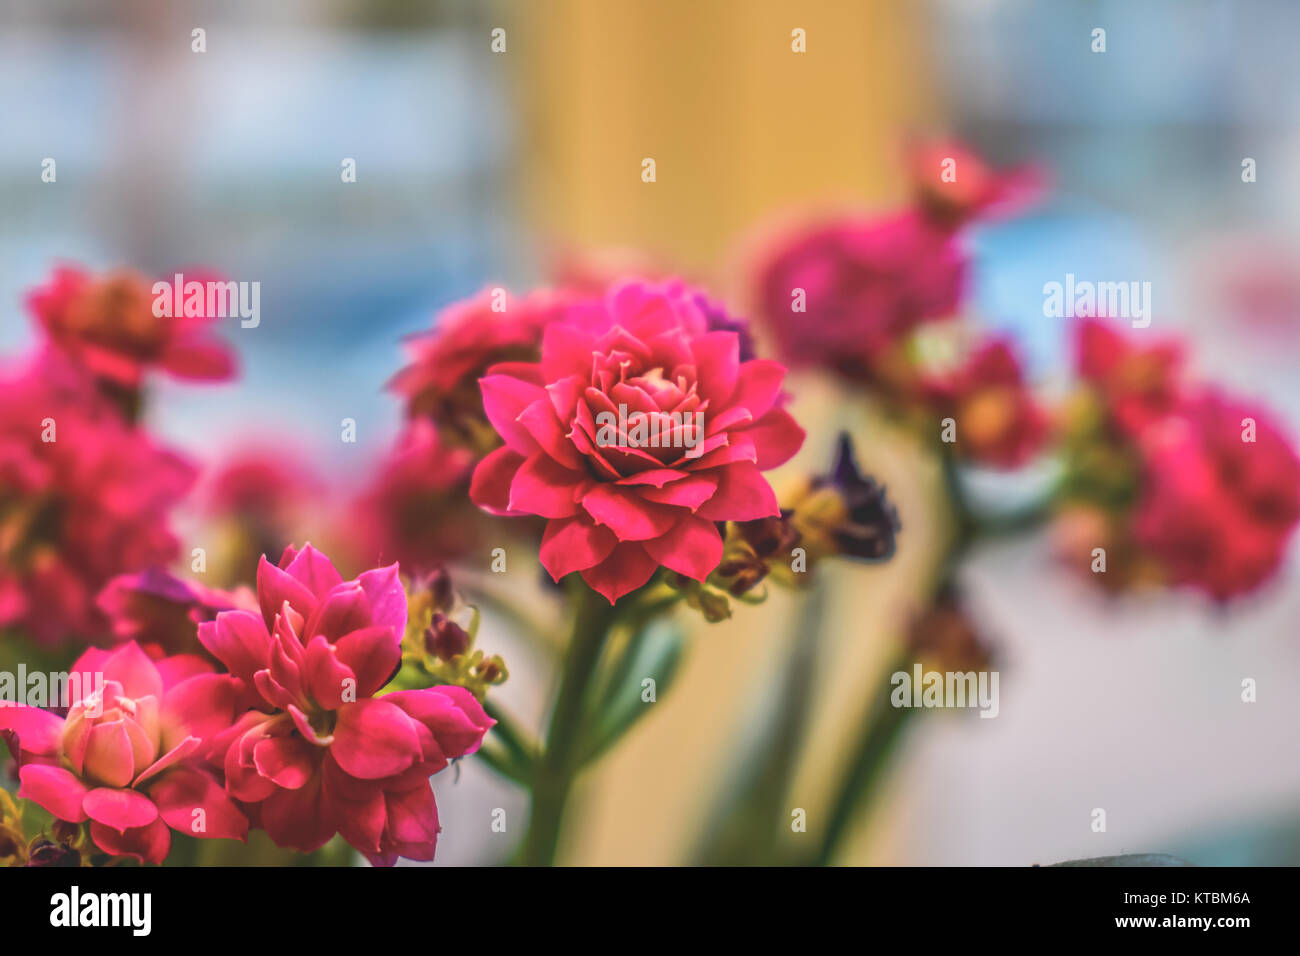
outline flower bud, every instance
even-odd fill
[[[470,645],[470,638],[466,630],[439,611],[432,615],[431,625],[425,630],[425,646],[428,653],[445,661],[450,661],[454,658],[465,653]]]

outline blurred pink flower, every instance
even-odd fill
[[[1140,497],[1133,519],[1136,542],[1160,561],[1172,583],[1195,587],[1220,601],[1252,590],[1268,579],[1280,565],[1288,541],[1300,516],[1300,462],[1287,440],[1265,412],[1210,390],[1185,400],[1177,412],[1146,432],[1142,440],[1143,470]]]
[[[0,625],[23,630],[48,644],[67,636],[97,637],[105,623],[95,606],[95,597],[112,576],[167,563],[177,552],[177,543],[167,526],[167,514],[191,486],[196,474],[189,463],[154,443],[144,431],[128,426],[85,380],[70,372],[56,356],[43,356],[0,384]]]
[[[432,423],[426,420],[412,420],[351,513],[350,533],[365,561],[395,561],[412,573],[431,572],[448,560],[464,556],[477,547],[486,518],[468,500],[468,489],[476,458],[468,448],[447,446]]]
[[[389,389],[405,400],[408,418],[427,418],[437,426],[446,439],[466,444],[482,453],[491,449],[483,445],[491,433],[484,419],[477,381],[492,364],[513,361],[536,361],[544,327],[570,305],[575,297],[567,292],[544,290],[516,299],[501,289],[487,288],[470,299],[454,303],[439,313],[431,330],[408,338],[406,349],[411,361],[390,380]]]
[[[928,401],[939,415],[952,417],[957,424],[956,450],[960,456],[973,462],[998,468],[1013,468],[1024,464],[1042,448],[1048,433],[1049,417],[1024,380],[1020,362],[1010,341],[1002,338],[993,338],[983,342],[954,370],[946,375],[927,379],[923,386]]]
[[[27,308],[56,346],[99,378],[130,389],[138,388],[145,374],[155,367],[183,379],[224,380],[232,377],[236,368],[231,350],[210,334],[211,318],[159,317],[154,314],[152,286],[145,278],[128,271],[117,271],[98,276],[75,266],[59,266],[45,285],[31,291],[27,297]]]
[[[310,853],[338,833],[376,864],[390,865],[400,856],[421,860],[433,859],[439,825],[429,778],[457,757],[474,752],[493,722],[468,690],[447,686],[377,695],[399,667],[408,606],[396,565],[372,570],[347,583],[324,555],[307,545],[300,551],[288,548],[277,567],[262,558],[257,577],[260,614],[242,610],[222,612],[199,628],[200,640],[239,681],[260,695],[259,709],[247,711],[215,741],[210,755],[224,766],[228,791],[244,804],[277,845]]]
[[[32,800],[60,819],[78,824],[89,819],[91,838],[104,853],[160,864],[171,848],[170,828],[199,837],[245,839],[249,823],[212,773],[193,760],[208,737],[229,726],[233,718],[234,681],[197,657],[177,656],[154,662],[133,642],[111,651],[88,649],[72,667],[79,680],[68,682],[74,693],[66,719],[46,710],[19,705],[0,709],[0,730],[16,738],[20,761],[21,797]]]
[[[1081,378],[1097,390],[1110,417],[1122,434],[1132,438],[1142,433],[1149,425],[1161,421],[1177,409],[1182,399],[1183,385],[1182,379],[1183,351],[1181,344],[1171,339],[1159,340],[1144,346],[1137,345],[1102,319],[1083,316],[1074,326],[1076,369]]]
[[[137,643],[155,660],[172,654],[202,652],[197,636],[197,624],[215,619],[217,612],[239,608],[257,609],[256,596],[246,587],[233,592],[210,588],[193,581],[183,580],[157,568],[136,573],[117,576],[110,581],[98,596],[97,604],[110,621],[112,637],[118,643],[129,641]]]
[[[875,378],[877,364],[923,321],[951,318],[961,302],[968,268],[967,257],[951,234],[913,210],[887,219],[844,219],[790,235],[766,258],[756,279],[759,312],[777,337],[783,358],[792,365],[824,367],[858,380]]]
[[[975,219],[984,219],[1014,214],[1036,201],[1047,191],[1046,171],[1036,165],[1028,164],[996,171],[967,145],[955,140],[919,142],[909,149],[907,159],[918,206],[930,221],[945,228],[957,228]]]
[[[631,280],[608,291],[600,309],[580,308],[546,327],[539,363],[506,363],[493,367],[480,383],[486,415],[506,443],[478,464],[471,488],[472,500],[493,514],[534,514],[550,520],[541,545],[541,561],[555,580],[575,571],[611,602],[644,584],[660,565],[701,581],[720,563],[723,541],[714,522],[751,520],[779,514],[776,498],[762,472],[788,460],[801,446],[805,433],[780,406],[785,367],[771,360],[740,361],[740,336],[734,331],[709,331],[709,321],[692,293],[679,284],[655,285]]]

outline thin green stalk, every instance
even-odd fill
[[[859,742],[854,746],[852,761],[837,789],[827,826],[813,862],[824,867],[832,862],[840,842],[868,796],[874,794],[877,782],[885,769],[913,709],[893,707],[889,694],[876,692],[870,696],[871,703]],[[910,669],[909,655],[903,653],[888,673]]]
[[[578,584],[572,592],[576,606],[572,636],[565,653],[560,684],[546,739],[545,749],[535,765],[532,781],[532,810],[528,830],[519,854],[523,865],[546,866],[554,862],[564,812],[579,765],[581,734],[588,688],[615,617],[615,609],[602,597],[583,584]]]

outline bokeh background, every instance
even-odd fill
[[[504,2],[385,0],[114,0],[3,0],[0,20],[0,349],[12,353],[32,340],[21,296],[62,260],[162,275],[199,263],[262,285],[262,326],[223,330],[240,353],[244,374],[229,386],[157,385],[154,424],[171,441],[207,463],[245,444],[292,445],[342,500],[397,434],[399,405],[382,387],[400,362],[400,338],[428,325],[437,309],[490,283],[525,289],[572,252],[635,249],[742,305],[746,252],[769,225],[807,209],[888,209],[906,196],[902,146],[912,137],[956,134],[995,162],[1041,161],[1053,179],[1049,198],[1018,218],[976,230],[974,314],[1023,343],[1034,380],[1049,393],[1064,377],[1064,323],[1042,317],[1042,285],[1066,274],[1151,280],[1157,325],[1189,338],[1198,372],[1272,406],[1300,436],[1300,235],[1299,6],[1284,0],[793,2],[774,0],[559,0]],[[1170,852],[1199,863],[1300,862],[1300,571],[1292,559],[1269,588],[1223,612],[1188,594],[1108,600],[1055,563],[1041,534],[978,551],[962,574],[980,626],[998,642],[1002,676],[1000,717],[930,713],[910,727],[880,801],[858,821],[841,863],[1022,864],[1125,852]],[[664,864],[695,860],[759,742],[793,732],[786,801],[816,817],[905,618],[938,554],[939,483],[916,447],[824,379],[796,379],[796,413],[814,436],[788,473],[824,466],[836,427],[853,431],[863,465],[888,483],[905,526],[896,560],[887,566],[835,568],[812,597],[779,596],[718,626],[699,625],[675,683],[620,748],[584,778],[561,858],[571,863]],[[526,802],[481,765],[435,779],[444,830],[438,863],[497,862],[523,828]],[[500,698],[536,722],[550,683],[549,658],[489,617],[480,645],[505,651],[513,673]],[[796,729],[778,725],[783,680],[796,667],[813,668],[807,719]],[[508,809],[506,838],[488,827],[488,807]],[[358,444],[339,443],[339,420],[357,419]],[[1258,681],[1258,703],[1240,702],[1242,678]],[[792,28],[807,31],[807,54],[790,53]],[[507,52],[489,51],[492,28],[506,28]],[[1090,830],[1092,808],[1107,809],[1107,833]],[[57,160],[57,184],[40,181],[43,158]],[[657,182],[641,182],[641,158],[657,160]],[[1242,158],[1257,160],[1258,182],[1241,182]],[[356,159],[357,183],[340,182],[342,159]],[[206,29],[207,53],[190,52],[193,28]],[[1090,52],[1093,28],[1107,30],[1107,52]]]

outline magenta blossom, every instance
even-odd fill
[[[15,738],[21,784],[19,796],[33,800],[60,819],[77,824],[89,820],[92,840],[105,853],[159,864],[170,850],[170,828],[200,837],[245,839],[249,823],[212,773],[195,761],[206,739],[230,725],[233,717],[235,682],[198,657],[178,656],[154,662],[133,642],[111,651],[89,649],[72,668],[77,680],[68,682],[72,697],[66,719],[43,709],[23,706],[0,708],[0,730]]]
[[[0,379],[0,627],[16,627],[45,644],[73,635],[86,639],[103,630],[104,620],[95,605],[95,597],[112,576],[171,561],[178,545],[166,524],[167,513],[192,485],[196,473],[186,461],[155,443],[142,429],[129,427],[85,379],[56,355],[44,354],[12,377]]]
[[[338,833],[377,865],[391,865],[399,857],[432,860],[439,828],[436,807],[428,778],[456,758],[476,751],[493,722],[468,690],[450,685],[376,696],[399,668],[408,606],[396,565],[371,570],[346,583],[327,557],[307,544],[301,551],[288,548],[277,566],[262,558],[256,583],[261,612],[227,611],[199,627],[199,638],[239,681],[256,690],[259,702],[217,738],[209,756],[223,765],[229,792],[245,805],[276,844],[310,853]]]
[[[235,370],[233,353],[212,334],[210,318],[158,317],[154,310],[154,295],[150,284],[142,277],[125,270],[97,276],[72,265],[57,267],[47,284],[28,293],[27,307],[57,347],[102,380],[130,388],[139,388],[145,373],[156,367],[184,379],[221,381],[231,378]]]
[[[480,383],[486,414],[506,443],[478,464],[471,487],[472,500],[493,514],[536,515],[550,519],[539,552],[542,563],[556,580],[574,571],[611,602],[644,584],[660,565],[701,581],[720,563],[723,541],[714,522],[754,520],[779,514],[776,497],[762,472],[788,460],[802,444],[804,432],[781,406],[785,367],[771,360],[740,361],[741,337],[702,313],[697,297],[677,283],[660,286],[632,280],[609,290],[600,309],[584,308],[546,327],[539,363],[506,363],[493,367]]]
[[[150,570],[114,577],[97,597],[97,606],[110,619],[113,642],[136,641],[152,658],[159,659],[171,654],[202,651],[197,639],[198,623],[212,620],[221,611],[240,608],[253,609],[257,607],[255,595],[245,586],[233,591],[210,588],[193,581],[181,579],[159,569]]]
[[[783,357],[793,365],[810,365],[833,369],[853,379],[876,379],[879,365],[923,321],[949,318],[955,313],[964,291],[969,261],[952,233],[911,210],[888,219],[842,219],[784,238],[766,258],[757,277],[758,308],[778,339]]]

